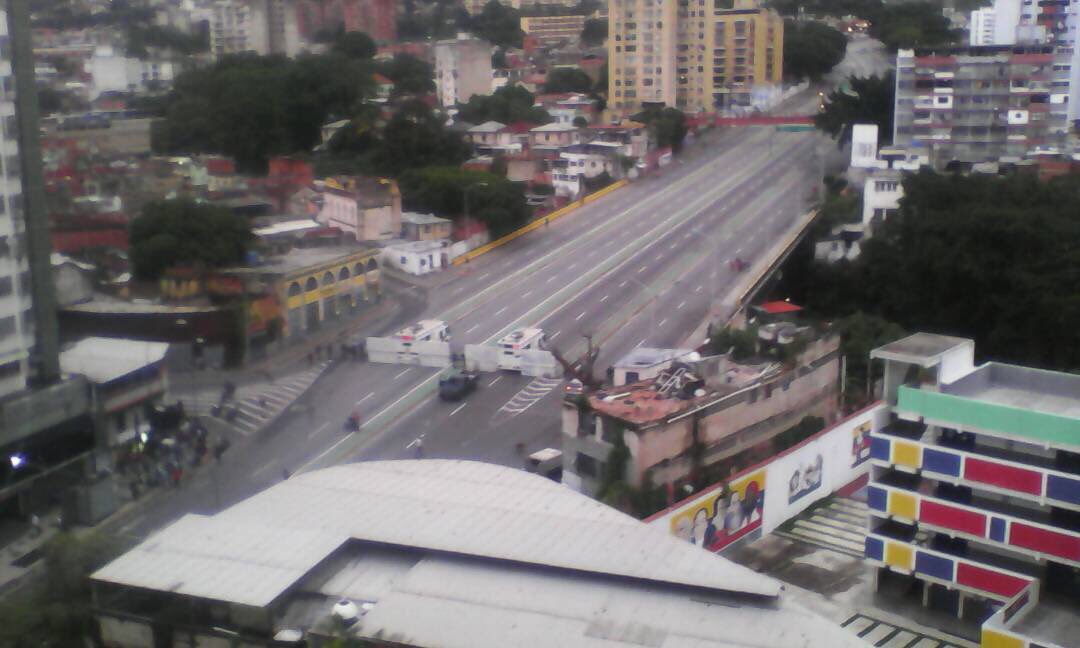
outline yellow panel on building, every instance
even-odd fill
[[[890,490],[888,497],[887,512],[895,516],[902,517],[911,520],[917,519],[917,498],[913,495]]]
[[[886,546],[885,557],[885,563],[891,567],[908,572],[912,571],[913,563],[913,552],[910,546],[898,543],[891,542]]]
[[[304,301],[303,295],[295,295],[287,298],[287,308],[291,309],[299,307],[303,305]]]
[[[1014,636],[1003,634],[999,632],[985,628],[981,630],[981,648],[1026,648],[1027,642]]]
[[[921,447],[911,443],[900,441],[894,441],[892,444],[892,463],[917,469],[921,467]]]

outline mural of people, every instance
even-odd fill
[[[794,502],[821,486],[823,471],[823,456],[818,452],[812,461],[807,464],[795,468],[789,479],[789,504]]]
[[[852,429],[852,467],[856,467],[870,458],[870,441],[871,423],[868,421]]]
[[[718,551],[761,526],[764,502],[765,471],[758,471],[749,475],[732,481],[726,489],[718,489],[708,492],[671,519],[672,533],[710,551]]]

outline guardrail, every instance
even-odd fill
[[[584,205],[594,201],[613,191],[626,185],[626,180],[620,180],[608,186],[584,197],[529,223],[524,226],[497,239],[457,257],[452,261],[452,265],[460,265],[503,245],[521,236],[544,226]]]

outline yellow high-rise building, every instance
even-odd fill
[[[752,91],[778,86],[782,78],[783,42],[783,21],[775,11],[759,8],[754,0],[734,0],[734,6],[722,0],[609,0],[609,83],[608,108],[616,116],[629,116],[649,104],[661,104],[687,111],[711,110],[752,105]]]

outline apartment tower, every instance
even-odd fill
[[[783,21],[775,11],[761,8],[752,0],[735,0],[733,5],[717,0],[612,0],[609,5],[609,107],[617,117],[632,114],[649,105],[665,105],[688,111],[710,110],[753,105],[755,91],[779,84],[782,77]]]

